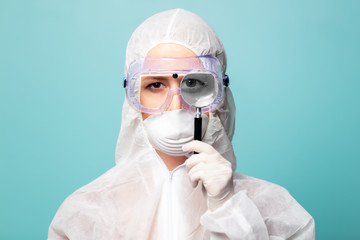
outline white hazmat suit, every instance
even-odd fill
[[[298,239],[315,239],[314,220],[290,195],[285,189],[275,184],[236,173],[233,176],[234,195],[214,211],[208,210],[206,191],[201,183],[193,188],[184,163],[170,172],[149,142],[144,127],[141,113],[130,106],[126,98],[123,107],[121,128],[116,149],[116,165],[100,177],[71,194],[63,203],[58,210],[49,228],[48,239],[107,239],[168,239],[259,239],[263,240]],[[183,45],[198,55],[210,55],[219,59],[224,74],[226,69],[226,56],[222,43],[209,25],[197,15],[181,9],[176,9],[159,13],[149,18],[136,29],[128,43],[126,55],[125,74],[128,75],[129,65],[133,60],[145,56],[150,49],[160,43],[175,43]],[[234,122],[235,106],[230,90],[226,87],[226,97],[224,103],[216,112],[210,113],[208,126],[203,141],[211,145],[221,156],[232,164],[232,169],[236,169],[236,162],[231,141],[234,131]]]

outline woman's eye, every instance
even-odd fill
[[[164,86],[161,82],[155,82],[153,83],[152,83],[146,86],[146,88],[156,88],[156,89],[160,88]]]
[[[199,87],[204,85],[205,84],[201,81],[196,79],[186,79],[186,81],[185,82],[187,87],[191,87],[191,88],[195,87]]]

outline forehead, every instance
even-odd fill
[[[150,57],[146,57],[143,62],[141,66],[141,72],[144,74],[148,73],[149,74],[155,75],[161,72],[162,74],[160,75],[167,74],[172,74],[176,73],[178,74],[190,71],[194,69],[201,69],[205,68],[200,58],[196,57],[180,58],[164,58]]]
[[[161,43],[150,49],[146,55],[148,57],[168,57],[172,58],[183,57],[192,57],[197,56],[193,51],[186,47],[182,45],[174,43]]]

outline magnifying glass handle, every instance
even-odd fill
[[[202,120],[201,116],[198,118],[194,117],[194,123],[195,127],[194,128],[194,140],[198,140],[201,141],[202,129]]]
[[[201,141],[202,133],[202,123],[201,112],[201,108],[196,108],[196,112],[194,120],[194,140],[198,140]],[[194,154],[199,154],[196,152],[194,152]]]
[[[202,133],[202,109],[200,107],[196,107],[196,109],[194,121],[194,140],[198,140],[201,141]]]
[[[194,140],[198,140],[201,141],[202,129],[202,119],[200,114],[200,117],[197,118],[196,116],[194,119]],[[194,152],[194,154],[199,154],[196,152]]]

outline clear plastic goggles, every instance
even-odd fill
[[[124,86],[126,89],[126,95],[129,102],[133,107],[142,112],[151,114],[166,111],[172,102],[174,95],[179,95],[182,108],[190,111],[195,112],[195,107],[193,102],[201,103],[210,98],[211,103],[207,102],[202,108],[202,112],[207,112],[216,110],[223,100],[224,96],[224,82],[227,87],[228,80],[227,76],[223,79],[220,65],[217,58],[210,56],[196,56],[198,57],[175,58],[169,58],[147,57],[139,59],[130,64],[129,73],[124,82]],[[194,100],[190,101],[185,100],[190,98]],[[177,82],[174,86],[174,78]]]

